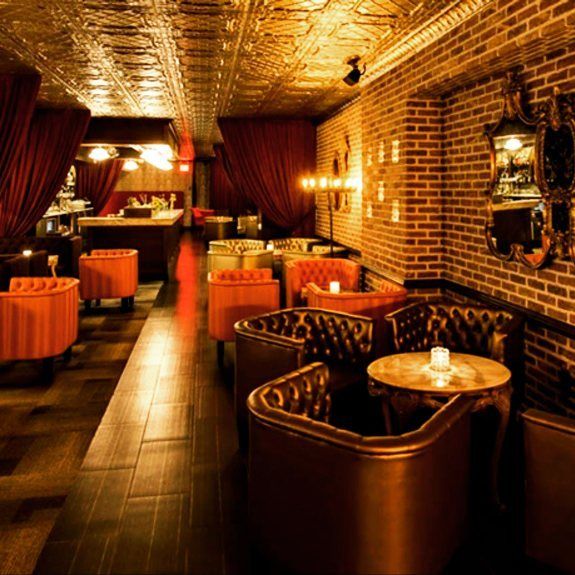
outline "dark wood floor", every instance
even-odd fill
[[[37,565],[36,573],[238,573],[246,570],[245,512],[246,492],[244,465],[238,451],[233,411],[230,369],[219,371],[216,365],[215,344],[207,338],[206,264],[203,247],[184,235],[174,282],[164,285],[135,346],[100,426],[87,454],[79,476]]]
[[[79,337],[70,362],[57,361],[55,377],[51,383],[42,380],[38,363],[32,362],[0,363],[0,574],[31,574],[38,557],[76,479],[86,452],[100,422],[131,352],[162,283],[140,286],[134,311],[122,314],[118,301],[107,301],[87,316],[82,312]]]

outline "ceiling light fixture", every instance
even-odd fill
[[[352,70],[342,79],[347,85],[352,86],[356,85],[359,81],[361,77],[366,73],[366,68],[364,63],[362,72],[359,67],[360,56],[355,56],[347,61],[347,64],[351,66]]]
[[[110,159],[111,155],[108,150],[102,147],[96,147],[91,150],[89,154],[89,158],[96,162],[101,162]]]
[[[131,172],[136,170],[139,169],[139,164],[136,160],[132,159],[129,159],[124,162],[123,169],[122,167],[123,171]]]
[[[157,149],[145,148],[141,153],[140,157],[149,164],[163,171],[168,171],[173,169],[173,165],[166,157],[162,152]]]

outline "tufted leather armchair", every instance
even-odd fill
[[[272,269],[261,269],[245,270],[237,269],[235,270],[218,270],[210,272],[208,279],[208,330],[210,337],[218,341],[218,362],[220,366],[223,361],[223,346],[225,341],[233,341],[235,336],[234,324],[244,318],[273,311],[279,309],[279,282],[272,279]]]
[[[228,253],[241,254],[247,251],[262,250],[266,250],[266,243],[262,240],[241,238],[243,239],[228,239],[209,241],[209,251],[213,253]]]
[[[525,464],[525,551],[528,556],[565,573],[575,573],[575,555],[573,551],[573,542],[575,538],[575,491],[573,487],[573,470],[575,466],[575,420],[564,417],[550,414],[538,410],[530,409],[523,416],[523,429]]]
[[[519,384],[516,375],[520,374],[523,339],[523,320],[504,310],[444,301],[435,301],[412,304],[387,316],[386,320],[391,326],[392,347],[396,353],[416,351],[426,351],[437,345],[443,345],[456,352],[475,354],[491,358],[504,364],[513,372],[515,384]]]
[[[339,428],[335,423],[337,408],[331,393],[328,368],[320,363],[314,363],[266,384],[251,393],[248,402],[250,416],[249,467],[249,527],[255,548],[272,573],[277,566],[281,572],[315,574],[424,574],[441,572],[465,536],[467,519],[469,475],[470,413],[474,400],[457,395],[413,431],[400,436],[364,436]]]
[[[231,240],[210,241],[208,255],[208,270],[245,269],[272,268],[273,264],[273,252],[266,250],[265,242],[261,240],[247,239],[231,239]]]
[[[206,216],[204,220],[204,241],[207,243],[214,240],[218,240],[235,237],[237,230],[236,223],[234,219],[230,217],[220,216]]]
[[[361,266],[349,260],[334,258],[315,259],[290,261],[285,264],[285,279],[286,301],[287,308],[302,304],[302,290],[308,283],[312,282],[323,288],[328,287],[330,281],[339,281],[342,289],[358,291]]]
[[[57,270],[58,274],[64,277],[78,277],[79,273],[79,265],[78,261],[82,251],[82,236],[61,236],[39,237],[24,237],[6,238],[0,238],[0,253],[22,253],[23,250],[30,249],[34,252],[45,250],[51,255],[59,255]]]
[[[12,278],[9,292],[0,292],[0,361],[19,360],[48,359],[52,361],[54,357],[69,351],[78,334],[78,280],[73,278]]]
[[[383,353],[387,344],[385,316],[393,311],[404,306],[407,298],[407,290],[402,286],[391,281],[383,280],[380,285],[379,291],[343,293],[332,293],[312,282],[307,284],[308,294],[308,303],[310,307],[339,311],[371,317],[375,320],[375,339],[378,352]]]
[[[313,245],[320,244],[324,241],[316,238],[307,238],[292,237],[288,238],[272,239],[269,242],[273,244],[274,250],[287,251],[310,252]]]
[[[309,308],[293,308],[270,313],[242,320],[235,324],[236,348],[235,407],[241,444],[245,445],[247,437],[247,424],[248,416],[246,402],[250,393],[259,386],[277,377],[317,360],[325,361],[332,369],[332,383],[334,390],[343,402],[345,395],[344,388],[366,379],[366,368],[373,355],[373,320],[360,316]]]
[[[92,251],[90,255],[82,255],[80,259],[80,296],[88,309],[92,300],[97,300],[109,298],[121,298],[123,307],[127,308],[133,306],[134,296],[138,288],[138,251],[130,249],[97,249]]]

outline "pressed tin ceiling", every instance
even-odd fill
[[[369,68],[362,85],[416,52],[489,4],[491,0],[434,0],[423,2],[408,0],[0,0],[0,71],[12,71],[22,66],[36,68],[43,76],[41,99],[52,105],[80,103],[90,108],[94,116],[172,117],[181,136],[191,134],[198,154],[211,154],[211,144],[220,140],[216,119],[221,116],[284,116],[317,117],[355,97],[360,87],[351,88],[340,81],[349,70],[346,60],[358,54]]]

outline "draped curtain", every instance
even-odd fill
[[[299,178],[315,170],[315,129],[311,122],[303,120],[232,119],[224,118],[219,120],[219,125],[235,179],[251,202],[255,204],[272,223],[295,235],[312,235],[314,228],[314,196],[303,191],[299,185]]]
[[[28,131],[40,85],[40,76],[34,75],[0,75],[0,191],[3,190]]]
[[[39,220],[48,208],[63,184],[81,143],[89,122],[90,114],[89,110],[35,110],[25,142],[17,158],[12,172],[5,186],[0,191],[0,237],[13,237],[27,233]]]
[[[217,210],[229,210],[230,215],[237,216],[245,213],[253,206],[242,192],[241,188],[234,180],[228,158],[223,145],[219,144],[214,146],[215,158],[211,165],[210,207]]]
[[[75,193],[76,197],[89,199],[93,206],[95,216],[100,213],[111,197],[121,174],[125,160],[111,159],[102,162],[94,163],[78,161],[75,165],[76,169],[76,186]]]

